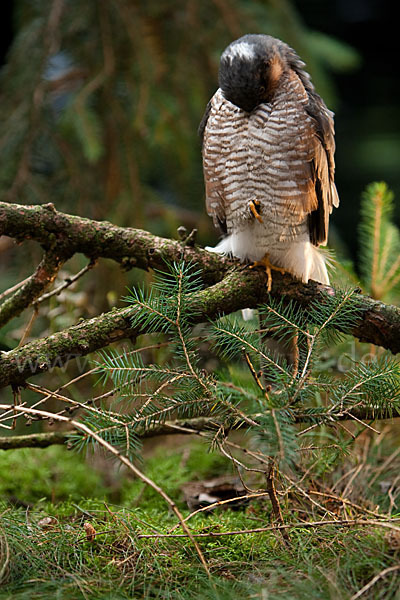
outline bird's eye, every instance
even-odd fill
[[[259,88],[260,92],[263,93],[266,91],[265,85],[264,87],[262,84]]]

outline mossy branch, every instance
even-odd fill
[[[56,210],[53,204],[37,205],[29,206],[0,202],[0,234],[14,238],[19,242],[29,239],[36,241],[46,250],[59,246],[69,250],[71,256],[76,253],[82,253],[93,259],[101,257],[115,260],[125,268],[135,267],[146,270],[153,268],[165,270],[165,261],[180,261],[182,257],[195,263],[201,268],[204,282],[210,284],[220,281],[233,263],[229,260],[188,244],[155,236],[148,232],[138,229],[120,227],[106,221],[98,221],[67,214]]]
[[[0,450],[10,450],[26,448],[45,448],[52,445],[60,445],[65,444],[68,440],[68,433],[59,431],[61,432],[34,433],[34,434],[0,437]]]
[[[48,251],[59,243],[68,254],[81,252],[93,258],[103,257],[112,258],[123,265],[135,266],[144,269],[154,268],[165,269],[165,261],[179,260],[183,256],[189,260],[201,271],[204,283],[210,286],[188,299],[195,315],[194,322],[201,322],[221,314],[227,314],[246,307],[253,308],[268,301],[269,296],[266,289],[264,272],[259,269],[247,269],[237,262],[180,242],[155,236],[145,231],[129,228],[121,228],[106,222],[100,222],[64,214],[55,210],[53,206],[22,206],[14,204],[0,203],[0,233],[21,240],[30,238],[36,240]],[[0,354],[0,387],[15,383],[23,383],[28,377],[62,366],[70,360],[85,356],[121,339],[132,338],[146,332],[132,327],[129,316],[129,309],[123,308],[111,311],[80,323],[50,336]],[[355,299],[363,308],[358,324],[352,329],[352,334],[361,340],[381,346],[395,353],[400,352],[400,309],[361,295],[354,295]],[[335,290],[314,282],[305,285],[289,276],[275,273],[271,295],[279,297],[283,295],[305,306],[318,299],[323,300],[323,293],[335,294]]]
[[[69,257],[68,252],[64,253],[62,248],[57,248],[46,251],[42,260],[35,271],[17,291],[0,306],[0,328],[13,318],[22,313],[24,309],[33,304],[50,285],[56,277],[58,272],[64,263]]]

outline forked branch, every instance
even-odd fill
[[[66,255],[71,256],[75,253],[84,253],[92,259],[103,257],[114,259],[124,267],[155,268],[165,271],[166,263],[184,258],[192,263],[201,273],[204,284],[211,286],[187,299],[195,314],[194,323],[204,321],[222,314],[228,314],[244,308],[253,308],[268,302],[269,296],[266,289],[264,273],[258,269],[247,269],[238,263],[196,247],[186,246],[180,242],[158,237],[144,231],[130,228],[121,228],[106,222],[100,222],[69,215],[56,211],[53,205],[37,206],[23,206],[0,202],[0,234],[11,236],[17,240],[34,239],[50,253],[56,247],[61,247]],[[29,377],[66,364],[69,360],[83,357],[116,341],[134,337],[146,331],[132,327],[129,316],[129,309],[122,308],[94,317],[46,338],[34,341],[14,350],[0,354],[0,388],[13,383],[22,383]],[[400,352],[400,312],[398,308],[355,293],[353,297],[362,308],[360,319],[352,331],[353,335],[361,340],[384,347],[395,353]],[[312,301],[323,300],[325,293],[336,294],[335,290],[314,282],[305,285],[288,276],[277,273],[274,277],[271,295],[275,297],[286,296],[306,308]],[[8,315],[17,314],[17,300],[24,288],[20,288],[3,309]],[[36,290],[30,299],[33,304],[38,295]]]

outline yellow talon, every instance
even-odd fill
[[[282,274],[286,273],[285,269],[276,266],[271,264],[268,253],[259,261],[255,261],[250,267],[251,268],[260,267],[258,266],[264,267],[267,277],[267,291],[270,292],[272,287],[272,270],[278,271]]]
[[[260,207],[260,201],[256,200],[251,200],[248,205],[249,205],[250,210],[254,217],[261,223],[263,223],[263,220],[261,216],[259,211]]]

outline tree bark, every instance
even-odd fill
[[[130,228],[121,228],[106,222],[100,222],[64,214],[55,210],[53,205],[37,206],[23,206],[0,202],[0,234],[11,236],[20,241],[29,238],[36,240],[48,251],[59,243],[67,253],[81,252],[92,258],[105,257],[114,259],[125,267],[154,268],[165,270],[165,261],[174,261],[183,257],[194,265],[201,272],[206,288],[189,299],[194,323],[203,321],[244,308],[254,308],[269,301],[264,272],[260,269],[249,269],[238,262],[177,241],[161,238],[144,231]],[[29,377],[64,365],[70,360],[85,356],[118,340],[136,337],[146,331],[132,328],[129,316],[129,307],[111,311],[80,323],[48,337],[37,340],[8,352],[0,353],[0,388],[14,383],[21,384]],[[384,347],[394,353],[400,352],[400,309],[356,293],[354,297],[362,308],[360,319],[351,332],[358,339]],[[286,296],[306,308],[313,301],[322,300],[326,293],[335,294],[335,289],[313,282],[305,285],[289,276],[274,273],[271,296],[276,297]]]
[[[209,252],[201,248],[187,245],[181,242],[155,236],[150,233],[139,229],[119,227],[106,221],[98,221],[66,214],[56,210],[53,204],[27,206],[3,202],[0,202],[0,235],[6,235],[20,242],[31,239],[39,243],[44,249],[49,250],[59,245],[69,250],[71,254],[82,253],[94,260],[99,257],[113,259],[127,269],[135,267],[146,270],[153,268],[165,270],[166,266],[165,261],[178,261],[183,257],[188,261],[193,261],[201,270],[204,282],[210,284],[220,281],[234,262]]]

